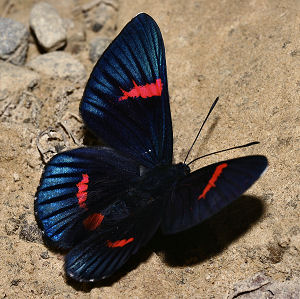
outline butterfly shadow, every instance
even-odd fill
[[[243,235],[261,218],[264,213],[265,208],[262,200],[256,197],[244,195],[225,208],[217,214],[198,225],[188,230],[172,235],[166,236],[158,233],[152,241],[150,245],[152,246],[154,251],[158,253],[168,265],[176,267],[198,264],[215,256],[227,248],[229,244],[236,240]]]

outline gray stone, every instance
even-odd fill
[[[7,18],[0,18],[0,59],[5,60],[12,63],[16,65],[21,65],[25,63],[28,47],[28,41],[29,33],[26,27],[22,24],[11,19]]]
[[[245,280],[237,283],[234,287],[232,291],[225,297],[228,299],[234,299],[232,298],[241,299],[266,299],[270,298],[287,299],[294,299],[299,298],[300,290],[300,279],[298,278],[293,279],[282,282],[272,280],[271,278],[267,276],[262,273],[258,273],[252,277]]]
[[[92,62],[96,62],[100,57],[111,42],[112,40],[108,38],[105,38],[99,37],[94,39],[90,42],[90,46],[89,57]]]
[[[57,12],[55,8],[49,4],[45,2],[41,2],[36,4],[35,4],[31,11],[30,18],[30,25],[35,34],[36,38],[43,49],[47,51],[53,51],[62,47],[66,44],[66,30],[64,26],[64,22]]]
[[[64,19],[64,25],[67,31],[67,36],[68,44],[70,40],[72,40],[80,42],[84,42],[86,39],[86,33],[84,27],[81,22],[73,22],[72,20],[68,19]]]
[[[70,54],[65,52],[57,51],[37,56],[27,64],[28,67],[38,72],[46,75],[53,78],[58,78],[74,80],[80,80],[85,78],[86,72],[84,66]]]
[[[64,50],[73,54],[77,54],[84,49],[85,49],[86,43],[85,44],[86,38],[86,33],[83,24],[80,22],[73,22],[72,20],[68,19],[64,19],[65,29],[66,27],[67,33],[67,45],[65,49]]]
[[[13,65],[9,63],[5,62],[0,62],[0,93],[4,98],[5,93],[8,96],[13,93],[33,88],[38,82],[39,80],[39,75],[36,73],[23,67]]]
[[[110,35],[114,35],[115,31],[117,27],[117,12],[116,8],[112,6],[105,3],[101,3],[100,5],[96,7],[88,13],[88,16],[87,21],[89,25],[94,32],[99,32],[100,30],[106,34]]]

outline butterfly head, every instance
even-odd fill
[[[182,173],[186,176],[187,175],[191,172],[190,169],[190,167],[186,164],[182,162],[181,162],[176,165],[181,173]]]

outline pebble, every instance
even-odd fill
[[[20,225],[20,220],[15,218],[9,218],[8,220],[7,218],[4,228],[7,235],[13,235],[18,229]]]
[[[68,53],[59,51],[48,53],[40,55],[30,61],[27,65],[30,68],[38,72],[46,75],[52,78],[57,78],[75,80],[83,80],[86,76],[86,72],[84,66],[76,59],[72,55]]]
[[[103,29],[108,34],[114,34],[115,31],[117,26],[117,11],[115,7],[109,4],[103,3],[102,3],[89,12],[89,16],[88,18],[90,23],[91,29],[95,32],[103,31]]]
[[[48,251],[45,251],[40,254],[41,258],[45,259],[49,259],[49,255]]]
[[[66,27],[67,33],[67,45],[65,49],[65,51],[69,52],[73,54],[77,54],[81,51],[86,48],[86,42],[85,44],[86,38],[86,34],[84,26],[81,23],[77,22],[73,22],[72,20],[68,19],[64,19],[65,29]]]
[[[0,61],[0,94],[5,94],[10,95],[10,94],[24,90],[32,89],[38,82],[40,78],[37,73],[27,69],[23,67],[13,65],[9,63]]]
[[[0,18],[0,59],[10,62],[16,65],[22,65],[25,63],[28,47],[28,43],[29,33],[26,27],[22,24],[18,22],[8,18]]]
[[[98,38],[94,38],[90,43],[90,46],[89,57],[92,62],[96,62],[100,57],[111,42],[112,40],[108,38],[100,37],[96,37]]]
[[[20,181],[20,177],[18,173],[14,173],[13,176],[14,182],[16,182]]]
[[[72,20],[68,19],[64,19],[64,25],[67,31],[67,36],[68,44],[70,40],[72,40],[82,42],[86,41],[86,33],[83,25],[79,22],[73,22]]]
[[[33,6],[30,15],[30,25],[41,47],[47,52],[56,50],[62,47],[66,44],[66,31],[63,20],[59,15],[55,8],[49,4],[45,2],[39,2]]]
[[[19,238],[28,242],[43,243],[42,234],[41,230],[40,230],[35,222],[29,223],[28,224],[26,220],[23,224],[19,233]]]

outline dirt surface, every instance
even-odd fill
[[[300,1],[272,0],[254,1],[168,0],[121,0],[115,14],[100,31],[94,32],[86,14],[78,8],[93,1],[67,0],[51,2],[63,18],[71,19],[77,27],[83,26],[86,33],[86,41],[70,41],[64,51],[69,52],[84,65],[89,75],[93,65],[88,59],[89,41],[96,36],[114,37],[131,18],[142,11],[151,15],[159,24],[165,41],[171,106],[174,131],[174,161],[182,161],[213,100],[220,95],[220,100],[190,158],[220,149],[257,140],[262,142],[256,146],[209,157],[198,162],[195,168],[220,160],[251,154],[261,154],[267,156],[270,165],[263,177],[236,202],[216,216],[191,230],[177,235],[166,237],[158,235],[113,278],[97,285],[78,284],[66,279],[63,267],[63,255],[44,246],[33,212],[34,196],[44,164],[36,144],[39,133],[49,130],[38,139],[45,161],[58,150],[76,147],[87,139],[77,112],[85,82],[50,78],[42,74],[37,86],[24,90],[16,88],[10,98],[10,113],[1,117],[0,130],[0,245],[1,249],[0,278],[0,298],[225,298],[239,298],[237,294],[231,296],[235,284],[261,273],[285,287],[284,282],[292,283],[300,279],[300,242],[299,155],[300,37]],[[31,7],[38,1],[0,0],[0,11],[4,15],[28,26]],[[31,36],[27,61],[39,55],[39,49]],[[300,298],[296,291],[291,298]],[[2,111],[6,102],[0,101]]]

